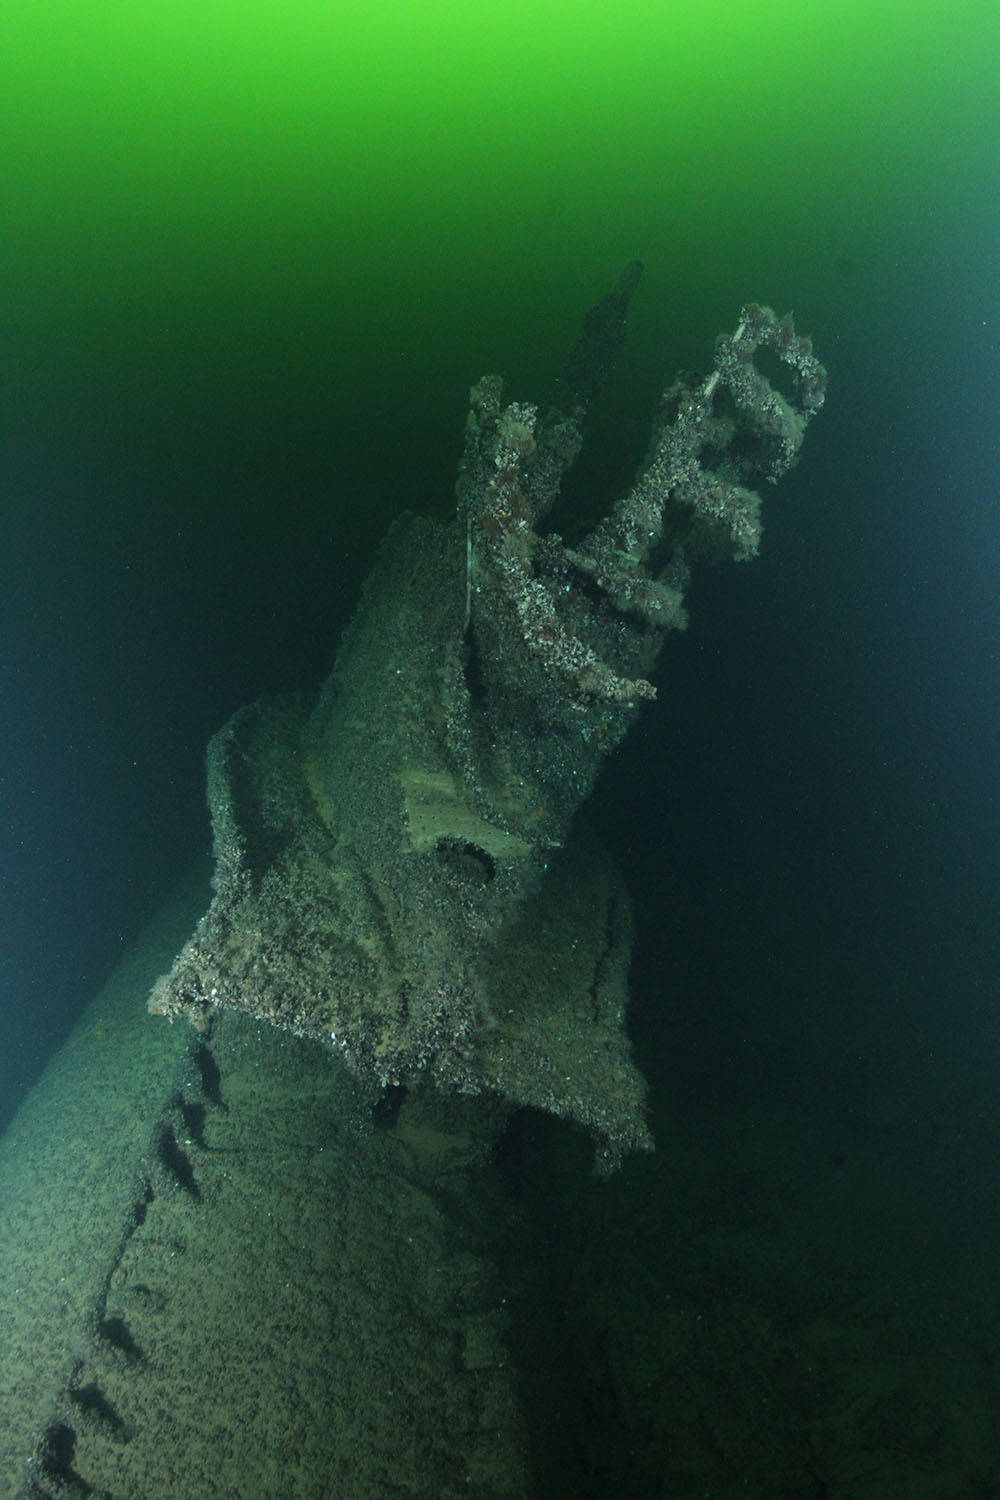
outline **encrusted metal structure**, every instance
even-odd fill
[[[153,1012],[201,1023],[217,1007],[232,1007],[336,1049],[373,1089],[430,1079],[443,1089],[537,1107],[579,1122],[592,1132],[604,1167],[650,1142],[643,1112],[644,1083],[632,1060],[624,1025],[630,940],[629,902],[621,878],[580,814],[602,764],[655,691],[651,679],[665,633],[686,623],[683,597],[691,565],[700,556],[750,558],[760,542],[758,483],[778,480],[797,457],[808,421],[822,405],[826,373],[792,323],[755,304],[742,309],[734,334],[719,339],[708,378],[679,377],[663,394],[648,453],[633,487],[584,541],[570,547],[549,526],[564,474],[579,452],[585,415],[623,341],[626,311],[642,270],[636,261],[584,321],[583,333],[545,408],[504,400],[499,377],[486,377],[473,389],[454,518],[446,524],[408,516],[393,525],[319,700],[269,699],[241,710],[211,741],[207,785],[215,837],[215,894],[209,911],[150,999]],[[763,347],[784,375],[777,390],[754,362]]]

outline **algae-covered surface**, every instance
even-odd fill
[[[990,1095],[946,1100],[931,1062],[872,1076],[840,1105],[808,1075],[788,1085],[782,1105],[764,1110],[753,1089],[723,1101],[678,1078],[656,1111],[660,1152],[631,1162],[611,1181],[592,1180],[587,1139],[535,1113],[514,1116],[498,1159],[487,1160],[499,1126],[483,1100],[416,1092],[371,1106],[334,1052],[229,1011],[202,1032],[148,1018],[141,1001],[205,897],[195,881],[150,929],[93,1004],[0,1143],[0,1495],[6,1500],[172,1500],[176,1497],[534,1497],[540,1500],[601,1500],[610,1493],[680,1500],[780,1495],[833,1500],[965,1500],[996,1495],[999,1470],[994,1168],[999,1130]]]
[[[0,1494],[15,1494],[31,1428],[81,1348],[81,1334],[100,1283],[120,1239],[127,1207],[134,1194],[138,1161],[148,1142],[152,1115],[165,1097],[187,1040],[180,1029],[149,1026],[142,1013],[141,997],[205,900],[207,874],[200,874],[178,890],[82,1016],[63,1049],[54,1056],[0,1143]]]
[[[0,1296],[5,1325],[0,1377],[0,1493],[5,1495],[218,1496],[518,1495],[525,1492],[524,1443],[505,1348],[505,1315],[493,1268],[482,1255],[467,1187],[482,1152],[464,1128],[422,1118],[415,1102],[376,1131],[338,1056],[229,1014],[208,1034],[148,1018],[142,999],[204,894],[199,886],[150,933],[99,996],[18,1117],[0,1156],[4,1206]]]

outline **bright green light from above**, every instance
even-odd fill
[[[933,166],[942,134],[951,139],[994,92],[998,5],[917,6],[882,0],[803,7],[800,0],[609,3],[560,0],[266,0],[6,0],[0,20],[4,118],[0,157],[15,252],[57,299],[81,283],[120,296],[123,275],[137,296],[262,295],[263,287],[334,277],[359,296],[367,282],[409,297],[419,284],[477,264],[485,283],[529,254],[594,265],[689,242],[765,238],[825,195],[831,215],[848,224],[864,212],[859,203]]]

